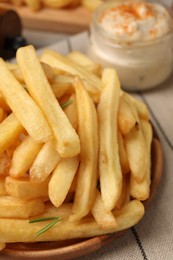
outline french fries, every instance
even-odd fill
[[[10,218],[27,219],[27,218],[35,216],[44,212],[45,210],[44,202],[40,199],[31,200],[27,200],[27,201],[22,199],[8,196],[1,196],[0,199],[0,218]]]
[[[146,145],[147,149],[146,156],[146,163],[145,174],[143,178],[140,182],[136,179],[135,179],[133,175],[131,175],[130,184],[130,192],[131,196],[140,200],[143,201],[149,198],[150,193],[151,175],[151,162],[150,153],[152,138],[152,129],[150,123],[146,121],[142,120],[141,121],[142,132],[143,132]]]
[[[38,182],[34,182],[30,181],[28,177],[17,179],[15,179],[9,176],[7,176],[5,180],[5,188],[8,194],[13,197],[20,198],[27,200],[38,198],[45,200],[48,198],[48,187],[49,179],[51,178],[48,178],[44,181],[40,183]]]
[[[81,154],[80,152],[81,161],[78,172],[78,177],[76,190],[72,212],[73,213],[70,217],[70,221],[75,221],[79,220],[83,217],[88,214],[91,208],[94,201],[96,195],[97,173],[98,149],[98,125],[96,111],[94,104],[84,87],[81,80],[77,77],[75,80],[74,85],[76,93],[76,98],[78,115],[79,125],[79,135],[81,143]]]
[[[76,174],[79,163],[79,159],[76,157],[72,157],[74,158],[63,159],[60,161],[56,168],[53,172],[50,180],[48,189],[50,201],[57,207],[61,206],[61,205],[64,201],[68,193],[74,178],[75,174]]]
[[[21,124],[12,112],[8,117],[6,117],[0,125],[0,154],[1,154],[12,144],[16,141],[18,137],[24,130],[24,129]]]
[[[30,168],[29,172],[31,181],[42,182],[46,180],[46,179],[52,172],[55,168],[59,162],[61,158],[55,149],[55,145],[54,145],[53,141],[48,141],[50,142],[46,142],[39,152],[32,165]]]
[[[101,88],[101,82],[99,78],[97,76],[86,70],[71,60],[66,57],[65,57],[60,54],[50,50],[45,50],[42,54],[40,58],[41,61],[47,63],[55,68],[59,70],[63,70],[73,75],[78,75],[84,82],[86,88],[90,95],[94,100],[96,102],[98,102]]]
[[[70,239],[92,237],[112,233],[126,229],[138,223],[144,214],[144,207],[141,201],[145,200],[150,196],[151,173],[151,153],[152,131],[147,107],[140,101],[121,90],[119,80],[115,70],[108,68],[103,69],[83,54],[77,52],[73,52],[66,56],[50,51],[44,51],[40,61],[33,47],[28,46],[17,50],[17,64],[12,66],[0,59],[0,215],[0,250],[4,249],[7,243],[47,241],[54,241]],[[45,2],[55,4],[54,0],[45,0]],[[80,4],[77,0],[73,4]],[[69,1],[69,5],[73,3]]]
[[[39,11],[41,7],[45,7],[57,9],[66,8],[74,8],[79,6],[80,5],[88,9],[93,11],[94,10],[101,4],[105,1],[103,0],[5,0],[6,2],[10,2],[15,5],[17,6],[21,6],[23,3],[34,11]]]
[[[0,219],[0,230],[1,234],[0,239],[1,244],[5,238],[7,243],[18,242],[19,240],[22,242],[29,242],[34,241],[32,242],[45,241],[53,241],[69,239],[76,238],[84,238],[97,236],[105,234],[108,234],[119,231],[124,230],[134,225],[143,217],[144,211],[144,206],[139,200],[133,200],[127,204],[120,210],[119,210],[115,216],[116,217],[117,225],[115,228],[102,228],[91,218],[87,218],[78,222],[70,222],[65,219],[58,223],[51,229],[44,233],[40,236],[35,237],[35,233],[45,226],[44,222],[39,222],[31,225],[27,220],[11,219]],[[56,214],[56,215],[60,215],[59,214],[58,208]],[[49,212],[46,213],[50,216]]]
[[[122,183],[122,174],[118,150],[118,141],[117,122],[118,110],[120,94],[120,84],[116,72],[112,69],[105,69],[103,73],[102,80],[102,92],[99,105],[98,103],[98,115],[100,134],[100,142],[99,165],[100,182],[101,188],[101,194],[104,205],[107,212],[110,212],[116,205],[119,199],[121,193]]]
[[[18,81],[14,78],[13,74],[9,71],[5,63],[1,58],[0,60],[0,89],[1,93],[15,115],[18,120],[19,120],[21,124],[35,140],[39,142],[43,142],[49,140],[52,134],[47,122],[40,109],[38,106],[23,88]]]
[[[117,223],[113,214],[111,211],[107,213],[104,206],[101,196],[99,192],[100,191],[97,191],[95,201],[93,206],[92,207],[91,211],[98,225],[99,225],[104,228],[115,228],[117,225]]]
[[[13,154],[12,160],[11,162],[11,166],[9,171],[9,175],[14,178],[25,176],[26,173],[30,168],[33,162],[40,150],[42,146],[42,144],[35,141],[32,137],[28,136],[27,136],[16,149]]]
[[[17,60],[25,80],[29,92],[32,97],[40,107],[48,122],[53,132],[56,143],[56,148],[59,154],[63,157],[72,157],[80,153],[80,144],[79,139],[76,133],[65,114],[63,112],[60,106],[55,97],[46,77],[39,61],[34,50],[33,46],[29,46],[21,48],[17,51]]]
[[[2,196],[7,195],[7,194],[4,183],[5,183],[5,177],[0,177],[0,196]]]

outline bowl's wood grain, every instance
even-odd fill
[[[23,259],[30,260],[28,259],[37,260],[46,260],[50,259],[53,260],[58,259],[62,260],[67,259],[71,259],[97,250],[111,241],[116,239],[123,235],[127,231],[118,232],[110,235],[105,235],[97,237],[86,239],[79,239],[64,241],[56,242],[30,243],[20,243],[8,244],[6,248],[0,255],[0,260],[25,260]],[[161,179],[163,166],[163,154],[161,144],[159,138],[155,129],[153,128],[154,136],[152,143],[152,154],[151,152],[152,160],[152,177],[150,195],[149,199],[144,202],[145,208],[147,205],[151,201],[157,190]]]

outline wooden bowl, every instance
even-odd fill
[[[101,248],[101,247],[105,245],[111,241],[116,239],[123,235],[126,231],[125,229],[124,231],[118,232],[110,235],[106,235],[85,239],[79,239],[71,240],[56,242],[49,242],[27,243],[16,243],[8,244],[6,248],[2,252],[0,255],[0,260],[24,260],[22,259],[29,260],[29,259],[36,260],[53,260],[58,259],[62,260],[67,259],[71,259],[83,255],[87,254]],[[162,175],[163,161],[163,156],[161,144],[159,138],[155,129],[153,128],[154,134],[152,144],[152,175],[151,190],[149,199],[144,202],[145,208],[152,199],[156,192]]]

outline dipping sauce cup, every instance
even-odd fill
[[[114,67],[117,71],[123,88],[130,91],[144,90],[158,86],[169,77],[173,69],[173,18],[171,13],[167,8],[160,4],[154,3],[148,3],[145,1],[109,1],[99,7],[94,13],[92,22],[90,28],[90,48],[89,53],[92,58],[104,66]]]

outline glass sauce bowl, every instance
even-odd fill
[[[143,90],[155,87],[159,85],[169,77],[173,69],[173,23],[172,14],[166,10],[166,7],[158,5],[163,9],[170,20],[170,27],[168,31],[161,36],[147,40],[139,39],[135,41],[117,39],[114,34],[111,34],[109,30],[101,25],[100,20],[105,11],[106,11],[117,6],[124,5],[125,2],[119,3],[116,1],[109,1],[98,8],[94,13],[92,22],[90,28],[90,44],[89,55],[96,61],[107,67],[114,67],[117,71],[120,78],[120,81],[124,89],[131,91]],[[143,1],[127,1],[127,3],[137,2],[144,3]],[[151,5],[155,5],[154,3],[150,4]]]

